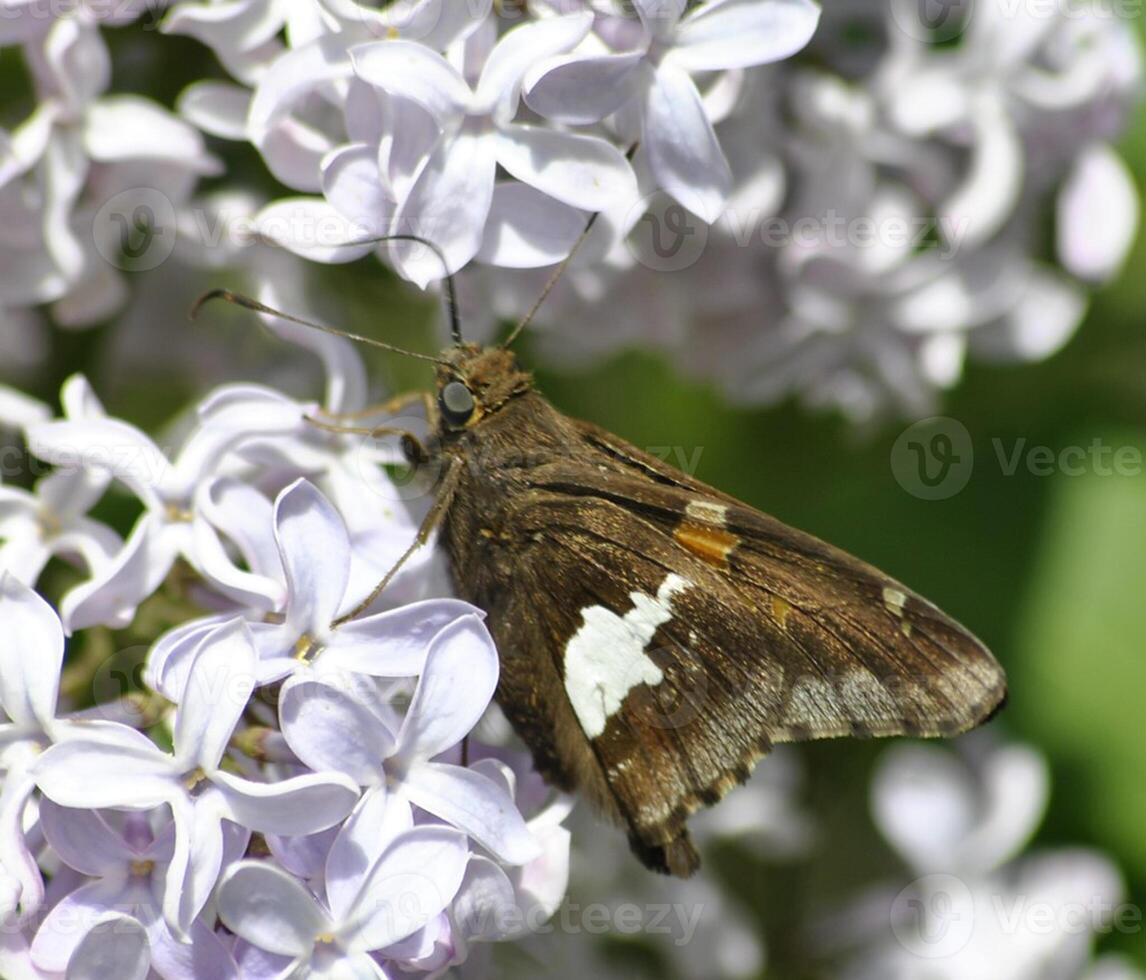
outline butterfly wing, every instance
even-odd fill
[[[497,699],[549,780],[582,791],[601,811],[627,828],[633,849],[653,869],[687,876],[700,863],[684,826],[690,813],[723,797],[775,743],[842,736],[952,735],[976,726],[996,710],[1006,694],[1003,672],[986,648],[960,625],[911,591],[860,560],[742,504],[591,426],[576,423],[581,445],[557,461],[529,467],[524,486],[506,500],[480,575],[458,575],[459,584],[480,582],[469,597],[487,610],[503,664]]]

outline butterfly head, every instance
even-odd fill
[[[513,352],[500,348],[484,348],[463,342],[443,352],[437,374],[437,394],[441,434],[455,433],[471,428],[484,418],[497,411],[513,397],[526,391],[532,386],[531,374],[520,370]]]

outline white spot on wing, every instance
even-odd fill
[[[902,617],[904,613],[904,609],[908,598],[906,594],[901,590],[886,586],[883,590],[883,600],[888,610],[894,615],[898,617]]]
[[[568,642],[565,651],[565,685],[571,704],[586,735],[593,739],[604,732],[608,718],[619,710],[628,692],[639,684],[657,685],[663,680],[663,672],[645,652],[657,629],[673,617],[671,599],[692,583],[671,572],[662,583],[655,598],[636,591],[629,595],[634,607],[622,617],[601,605],[582,610],[582,625]]]
[[[686,516],[701,523],[707,524],[711,526],[722,527],[726,526],[727,520],[727,506],[723,504],[704,501],[690,501],[686,507]]]

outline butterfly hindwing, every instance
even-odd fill
[[[503,431],[514,434],[514,452],[536,456],[526,466],[476,469],[460,492],[490,519],[479,546],[452,538],[458,586],[487,611],[502,661],[498,700],[549,780],[584,793],[601,811],[626,827],[635,852],[650,868],[687,875],[699,864],[684,826],[690,813],[721,798],[775,743],[850,735],[950,735],[973,727],[995,710],[1005,693],[1002,671],[978,640],[935,607],[866,564],[690,478],[600,429],[565,419],[544,402],[546,439],[561,437],[564,451],[523,446],[510,412]],[[490,419],[486,460],[499,459],[498,429]]]

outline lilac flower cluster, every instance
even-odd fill
[[[397,451],[310,423],[325,410],[252,385],[224,386],[201,401],[170,455],[134,426],[106,415],[85,381],[77,375],[64,386],[62,418],[35,416],[23,429],[29,447],[56,467],[29,492],[5,487],[0,503],[0,827],[0,975],[13,978],[58,976],[195,978],[436,974],[467,959],[472,943],[513,938],[544,922],[562,900],[568,871],[567,800],[552,800],[522,760],[467,739],[490,704],[498,678],[498,657],[479,610],[454,598],[437,598],[432,550],[416,556],[371,607],[347,619],[413,536],[420,496],[406,500],[383,466]],[[112,692],[97,681],[105,667],[65,648],[131,624],[141,606],[162,597],[185,611],[148,649],[139,688]],[[113,484],[138,501],[140,515],[126,540],[87,514]],[[33,589],[50,557],[74,564],[80,573],[55,610]],[[327,362],[356,363],[338,338],[326,338]],[[331,387],[346,392],[353,371]]]
[[[419,235],[436,241],[468,290],[467,317],[511,317],[523,312],[595,214],[593,233],[542,315],[548,350],[584,358],[633,344],[663,349],[687,371],[715,382],[737,401],[762,402],[793,394],[864,418],[878,411],[925,412],[937,391],[957,382],[967,356],[1030,360],[1048,356],[1071,336],[1087,307],[1087,288],[1119,270],[1137,226],[1138,200],[1125,167],[1111,148],[1141,87],[1141,57],[1132,26],[1111,4],[980,2],[852,0],[822,12],[812,0],[532,0],[527,4],[407,0],[378,6],[356,0],[102,3],[0,0],[0,44],[22,45],[36,100],[30,116],[0,138],[0,313],[14,356],[35,357],[34,307],[48,302],[56,322],[79,325],[104,319],[127,300],[120,268],[153,269],[168,257],[246,267],[259,285],[267,270],[258,242],[273,242],[315,263],[346,262],[374,251],[400,275],[423,287],[445,274],[437,255],[415,242],[348,245],[382,235]],[[181,94],[175,115],[140,94],[113,92],[105,31],[145,15],[165,33],[192,36],[208,46],[233,80],[199,80]],[[268,203],[230,193],[196,198],[199,180],[221,172],[202,135],[251,144],[290,195]],[[122,246],[142,236],[146,255],[124,258]],[[1053,242],[1042,233],[1053,214]]]

